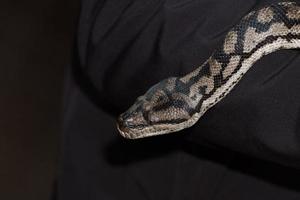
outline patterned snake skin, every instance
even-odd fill
[[[227,95],[239,81],[243,76],[254,64],[258,60],[263,56],[281,49],[291,49],[300,48],[300,5],[295,2],[280,2],[282,3],[273,4],[251,12],[242,19],[239,24],[232,28],[226,36],[222,46],[214,52],[212,56],[203,64],[190,73],[182,77],[172,77],[164,80],[155,85],[151,88],[142,96],[137,99],[134,105],[130,108],[118,118],[117,127],[121,135],[126,138],[133,139],[169,133],[181,130],[190,127],[195,124],[204,113]]]

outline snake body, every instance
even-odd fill
[[[230,92],[243,76],[254,64],[258,60],[263,56],[281,49],[291,49],[300,48],[300,6],[295,2],[283,2],[269,5],[253,11],[248,14],[235,26],[227,33],[222,46],[215,51],[202,65],[183,77],[172,77],[164,80],[155,85],[151,88],[142,96],[140,96],[132,106],[118,118],[117,126],[120,134],[126,138],[133,139],[175,132],[190,127],[196,123],[203,114],[221,100]]]

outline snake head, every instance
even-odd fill
[[[192,117],[192,113],[194,110],[194,106],[188,96],[184,95],[182,91],[177,91],[181,88],[178,83],[178,79],[174,77],[164,80],[155,85],[147,91],[144,95],[139,97],[131,107],[127,111],[120,115],[117,121],[117,126],[121,135],[126,138],[133,139],[164,134],[174,132],[188,127],[192,125],[190,120]]]

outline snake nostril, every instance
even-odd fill
[[[122,128],[126,127],[126,122],[122,116],[123,115],[120,115],[117,120],[118,127],[119,126],[122,130]]]
[[[121,114],[119,115],[117,120],[119,121],[123,121],[123,114]]]

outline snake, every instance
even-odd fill
[[[300,48],[300,5],[296,2],[279,2],[262,6],[250,12],[246,15],[226,33],[222,43],[203,64],[187,74],[181,77],[173,77],[167,78],[154,85],[143,95],[137,98],[134,104],[117,118],[117,129],[122,136],[128,139],[135,139],[172,133],[191,127],[203,116],[205,112],[222,100],[232,90],[251,67],[260,59],[266,55],[281,49],[295,49]]]

